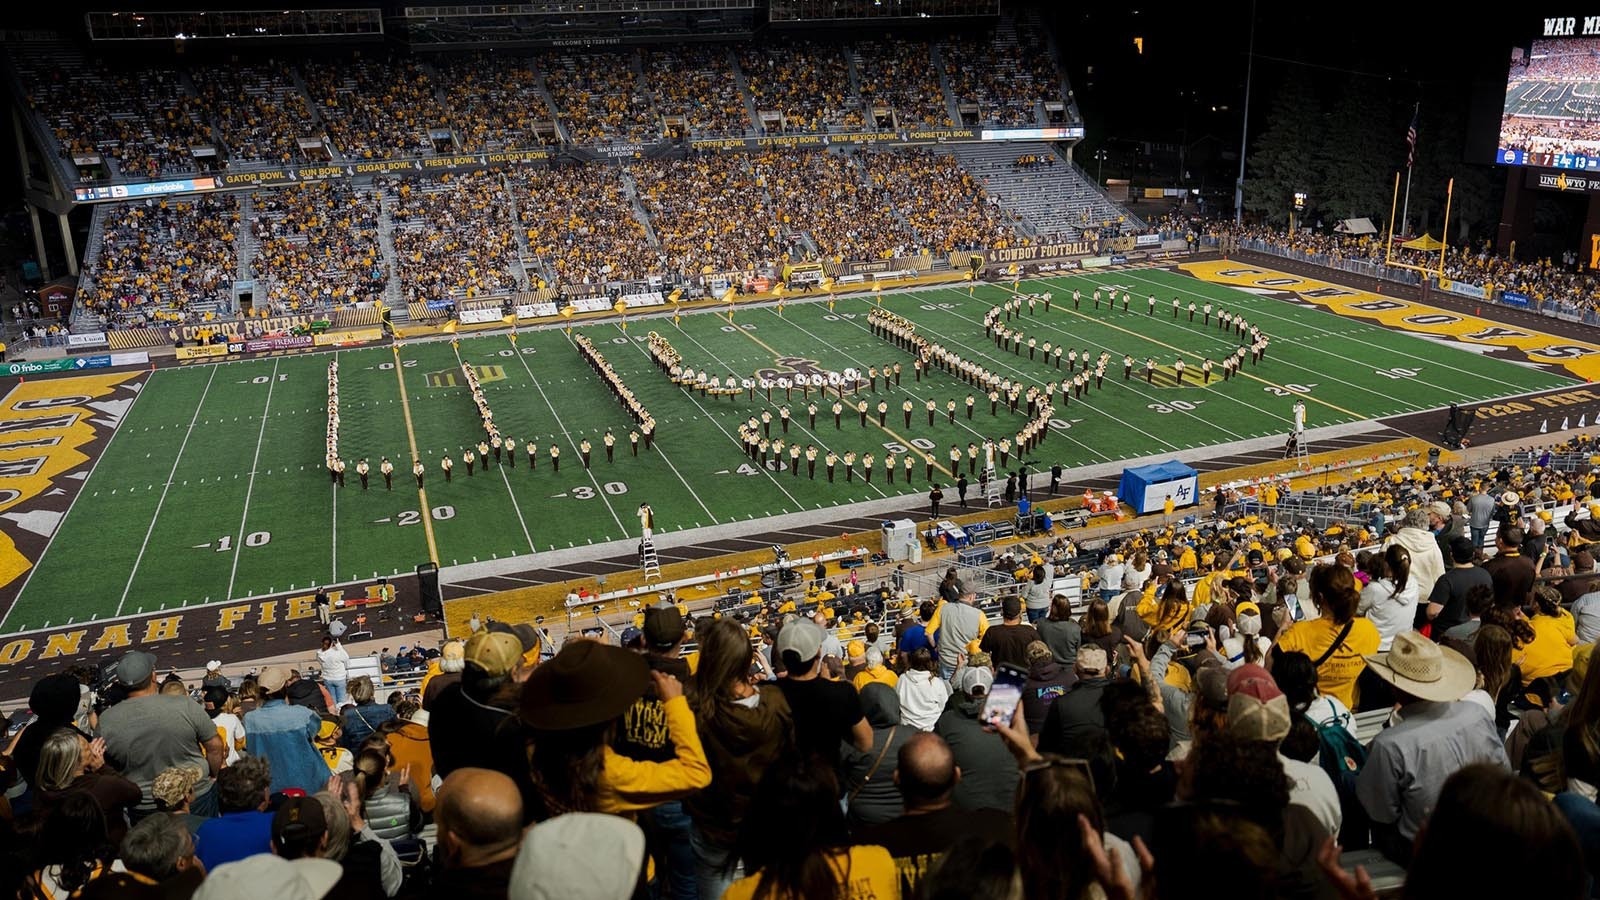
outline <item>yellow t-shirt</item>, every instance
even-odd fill
[[[1575,624],[1570,613],[1562,610],[1559,617],[1537,615],[1528,620],[1535,634],[1534,640],[1524,647],[1520,664],[1524,687],[1539,678],[1560,674],[1572,669],[1573,645],[1568,641],[1575,633]]]
[[[901,897],[900,884],[893,858],[882,846],[853,846],[844,854],[834,854],[830,859],[845,888],[844,896],[850,900],[897,900]],[[761,876],[757,874],[736,881],[722,894],[723,900],[752,900],[760,883]],[[773,900],[805,900],[793,895],[784,895]]]
[[[1367,665],[1364,656],[1378,652],[1380,637],[1376,627],[1364,617],[1356,617],[1346,639],[1332,655],[1318,667],[1318,690],[1333,695],[1351,709],[1356,707],[1356,680]],[[1326,618],[1319,618],[1295,623],[1278,635],[1278,646],[1281,650],[1304,652],[1314,662],[1326,652],[1343,627]]]

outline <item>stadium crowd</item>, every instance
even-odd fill
[[[640,84],[634,54],[605,50],[582,55],[559,53],[544,56],[539,61],[546,85],[556,105],[570,140],[582,144],[655,140],[660,136],[660,118]]]
[[[190,71],[204,108],[211,111],[226,152],[224,167],[231,162],[288,164],[303,158],[298,142],[300,138],[321,139],[324,131],[313,119],[305,97],[294,84],[292,68],[282,60],[269,60],[258,63],[235,62],[229,65],[205,65]]]
[[[662,116],[682,116],[690,133],[697,137],[741,136],[752,129],[744,97],[735,79],[728,46],[720,44],[684,44],[675,47],[653,48],[644,52],[644,69],[646,80],[653,92],[656,110]]]
[[[953,125],[941,86],[926,44],[891,38],[859,41],[854,48],[862,98],[869,107],[880,106],[896,114],[896,122],[902,127],[949,127]]]
[[[618,175],[607,167],[561,167],[550,169],[522,169],[507,176],[514,188],[519,221],[531,253],[547,268],[547,282],[571,287],[603,285],[606,281],[638,279],[658,269],[659,258],[642,223],[637,219]]]
[[[107,209],[96,268],[78,289],[78,306],[97,316],[103,329],[138,327],[155,322],[195,322],[195,304],[231,301],[239,210],[238,197],[217,193],[187,201],[149,199],[142,203],[116,205]]]
[[[480,295],[511,292],[521,287],[521,263],[508,186],[498,169],[441,176],[438,180],[376,178],[375,186],[390,196],[395,227],[393,235],[401,286],[406,302],[420,302],[447,297],[470,299]]]
[[[760,184],[764,186],[782,227],[807,231],[822,256],[836,260],[865,260],[912,255],[916,240],[880,192],[867,190],[857,159],[839,153],[794,151],[766,151],[748,160]]]
[[[651,219],[664,262],[658,271],[694,273],[754,270],[759,263],[786,260],[795,248],[784,244],[777,221],[767,208],[761,185],[757,183],[743,154],[706,154],[683,160],[642,160],[631,165],[628,170],[638,186],[640,199]]]
[[[1017,239],[1010,217],[954,157],[920,148],[896,152],[865,151],[858,157],[873,185],[884,195],[913,230],[925,251],[939,256],[958,250],[1010,247]]]
[[[1035,104],[1060,97],[1060,78],[1047,48],[1034,39],[1025,39],[1026,32],[1019,32],[1015,41],[1002,41],[992,34],[956,38],[940,43],[946,78],[957,104],[970,103],[977,105],[977,122],[1005,126],[1033,125],[1041,112]]]
[[[543,97],[538,90],[538,77],[528,59],[520,57],[501,57],[481,54],[442,58],[435,63],[443,87],[448,125],[458,137],[462,152],[471,153],[535,147],[543,143],[536,130],[536,123],[553,119]],[[556,138],[552,129],[550,139]]]
[[[396,155],[420,155],[432,148],[430,130],[445,126],[451,116],[438,100],[434,83],[419,63],[400,57],[385,61],[359,58],[338,61],[306,60],[302,65],[306,87],[316,111],[341,154],[350,159],[368,159]]]
[[[331,182],[307,184],[277,191],[252,193],[251,231],[259,244],[252,266],[257,278],[265,282],[265,298],[273,315],[329,308],[381,298],[389,276],[378,238],[379,192]]]
[[[819,133],[835,130],[858,130],[866,124],[858,100],[851,95],[849,66],[839,46],[800,40],[790,40],[779,43],[742,44],[737,48],[739,65],[758,111],[776,111],[781,113],[784,132]]]
[[[876,586],[821,565],[788,596],[697,614],[669,594],[608,639],[569,636],[558,649],[540,629],[477,620],[464,640],[383,655],[384,675],[363,675],[332,632],[321,635],[315,671],[272,664],[236,682],[215,661],[195,684],[164,674],[150,653],[128,651],[107,674],[79,668],[39,679],[0,756],[7,801],[0,808],[0,888],[38,897],[402,897],[727,898],[1191,896],[1203,869],[1250,896],[1377,897],[1367,871],[1339,854],[1365,848],[1405,897],[1436,898],[1517,891],[1540,897],[1589,897],[1600,839],[1593,787],[1600,774],[1600,668],[1589,664],[1600,623],[1600,577],[1589,545],[1600,539],[1589,479],[1534,467],[1385,472],[1350,487],[1397,517],[1366,536],[1275,532],[1263,522],[1161,522],[1087,553],[1067,540],[1005,554],[988,573],[954,568],[908,592],[903,567]],[[1536,516],[1517,518],[1519,503],[1569,495],[1577,508],[1529,547]],[[1515,863],[1462,865],[1465,850],[1516,847]],[[1078,604],[1059,589],[1065,569],[1091,557]],[[418,670],[421,684],[382,696],[383,678]],[[1498,528],[1485,559],[1477,515],[1486,503]],[[1000,586],[979,605],[978,582]],[[1550,449],[1592,453],[1590,442]]]

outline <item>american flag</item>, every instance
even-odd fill
[[[1408,127],[1406,135],[1406,141],[1408,149],[1407,162],[1407,168],[1410,169],[1414,164],[1416,154],[1417,132],[1417,119],[1420,103],[1414,109],[1413,117]]]

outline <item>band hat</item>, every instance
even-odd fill
[[[1440,645],[1414,631],[1396,634],[1389,651],[1366,656],[1367,662],[1375,674],[1401,691],[1423,700],[1450,702],[1460,699],[1473,689],[1477,679],[1472,664],[1457,651]]]
[[[519,707],[520,718],[531,728],[547,731],[560,731],[586,727],[608,721],[619,716],[645,693],[649,679],[649,665],[642,656],[634,652],[588,640],[569,642],[549,661],[535,669],[524,686]]]

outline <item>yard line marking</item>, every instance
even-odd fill
[[[266,425],[269,419],[270,403],[277,379],[278,361],[274,359],[274,366],[269,382],[267,396],[262,415],[261,427],[258,433],[258,440],[252,463],[252,471],[247,483],[247,492],[241,516],[241,521],[234,547],[234,556],[230,573],[230,579],[226,597],[232,600],[238,565],[244,544],[245,530],[254,481]]]
[[[332,505],[332,530],[330,538],[331,548],[331,563],[332,581],[337,582],[337,574],[338,570],[337,561],[337,499],[339,492],[337,485],[330,485],[333,494]],[[333,363],[337,365],[339,358],[340,351],[336,348]]]
[[[700,492],[695,490],[682,475],[664,451],[660,449],[659,454],[661,458],[668,466],[690,494],[712,520],[713,524],[720,524],[720,520],[706,505],[700,496]],[[629,342],[632,346],[639,347],[638,342]]]
[[[512,503],[525,538],[532,553],[537,553],[536,546],[532,540],[525,519],[506,472],[506,465],[496,465]],[[464,363],[458,349],[453,343],[452,347],[458,364],[458,370]],[[486,468],[488,464],[486,455],[483,463]],[[516,349],[513,341],[512,348]]]
[[[516,354],[531,382],[549,408],[573,452],[573,456],[578,458],[581,467],[581,455],[579,451],[578,442],[568,430],[558,411],[531,370],[523,354]],[[619,528],[626,534],[627,530],[610,501],[601,484],[590,468],[584,466],[584,471],[593,485],[597,496],[603,501]],[[579,353],[569,334],[566,339],[581,361],[584,357]]]
[[[162,493],[133,566],[114,615],[120,615],[128,596],[167,495],[175,477],[185,448],[197,421],[205,399],[219,367],[213,366],[201,397],[196,406],[194,414],[178,451],[175,455],[173,465],[165,482]]]
[[[4,616],[0,616],[0,629],[3,627],[11,612],[20,602],[30,579],[34,573],[38,571],[49,551],[56,543],[55,539],[61,532],[73,508],[77,506],[77,500],[82,498],[81,488],[80,494],[69,507],[39,557],[30,568],[19,587],[11,606]],[[114,430],[105,447],[95,458],[83,481],[83,488],[87,487],[100,461],[108,455],[116,436],[122,432],[121,424],[126,422],[132,413],[133,407],[144,393],[143,386],[148,384],[150,378],[147,378],[135,393],[135,397],[119,421],[119,427]],[[0,407],[23,382],[19,381],[0,401]],[[95,491],[90,497],[98,496],[99,492]]]
[[[399,387],[403,416],[411,453],[414,461],[421,460],[414,432],[413,423],[403,376],[404,367],[401,363],[398,344],[390,345],[395,358],[394,369]],[[428,501],[425,488],[418,487],[423,514],[421,518],[430,555],[430,560],[436,563],[440,560],[432,524],[431,507]],[[405,474],[411,474],[408,467]]]

